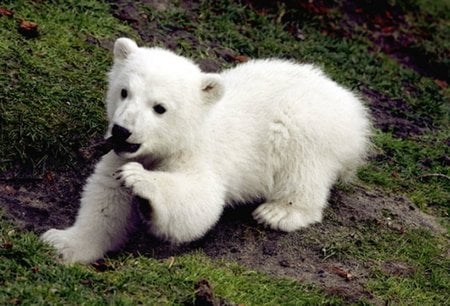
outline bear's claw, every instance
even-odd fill
[[[121,167],[114,175],[116,179],[120,181],[122,186],[131,189],[132,193],[143,198],[148,198],[148,190],[150,183],[149,177],[149,173],[140,163],[134,162],[129,162]]]

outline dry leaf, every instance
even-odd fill
[[[33,38],[38,36],[39,35],[37,23],[32,22],[24,20],[21,20],[18,29],[19,33],[28,38]]]
[[[11,17],[14,15],[14,12],[8,9],[1,7],[0,8],[0,16],[4,16]]]
[[[353,278],[353,276],[348,272],[338,267],[332,267],[329,271],[343,278],[348,281],[352,280]]]
[[[249,59],[250,58],[244,55],[237,55],[235,56],[234,57],[234,61],[241,63],[247,62]]]
[[[435,84],[439,86],[442,89],[446,89],[448,88],[448,84],[445,80],[441,80],[438,79],[434,80]]]

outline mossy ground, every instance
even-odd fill
[[[212,259],[200,250],[179,254],[172,260],[125,254],[107,260],[108,271],[100,273],[92,267],[57,265],[51,251],[37,240],[36,234],[19,229],[4,218],[0,224],[0,304],[138,304],[181,304],[194,300],[194,283],[203,278],[210,280],[217,296],[236,303],[282,305],[359,303],[378,303],[448,305],[450,288],[448,240],[450,142],[448,76],[441,71],[449,71],[448,53],[449,5],[444,1],[380,1],[376,6],[371,0],[356,5],[352,1],[286,2],[280,5],[264,7],[231,1],[167,2],[157,10],[154,1],[113,1],[1,1],[0,7],[13,10],[14,16],[0,15],[0,61],[4,67],[0,75],[0,147],[1,193],[15,196],[36,187],[43,193],[52,191],[51,182],[61,171],[86,174],[91,163],[79,155],[79,149],[102,136],[106,123],[103,104],[106,74],[111,61],[110,47],[117,37],[128,36],[137,39],[140,44],[167,46],[184,55],[193,57],[214,69],[232,66],[246,58],[281,57],[316,63],[340,83],[361,93],[375,117],[374,153],[368,165],[360,173],[361,184],[368,190],[382,188],[386,193],[407,195],[421,210],[435,215],[448,232],[442,233],[420,228],[393,228],[375,219],[358,218],[354,223],[339,223],[339,207],[333,206],[323,224],[291,236],[276,236],[280,244],[302,243],[323,262],[332,264],[352,262],[364,267],[364,280],[357,283],[369,294],[351,297],[317,282],[311,283],[265,275],[222,259]],[[26,38],[16,29],[21,18],[38,23],[39,37]],[[271,234],[251,223],[242,232],[265,241]],[[401,218],[386,210],[385,220]],[[428,66],[445,68],[427,69],[420,59],[428,59]],[[2,208],[10,208],[4,197],[0,197]],[[413,41],[404,46],[403,37],[410,37]],[[411,54],[412,60],[404,60],[404,52]],[[399,17],[389,17],[386,12],[395,12]]]

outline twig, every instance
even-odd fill
[[[450,176],[440,173],[430,173],[428,174],[424,174],[420,176],[419,177],[419,178],[432,177],[442,177],[447,179],[450,180]]]
[[[171,256],[169,259],[169,264],[168,269],[170,269],[173,265],[175,261],[175,257]]]

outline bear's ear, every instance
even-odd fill
[[[123,60],[127,58],[130,54],[138,49],[138,47],[136,43],[132,40],[127,38],[120,38],[115,41],[113,54],[114,52],[114,60]]]
[[[201,88],[202,92],[203,101],[206,103],[213,103],[217,101],[223,96],[224,90],[224,89],[220,75],[211,73],[204,73],[202,76]]]

